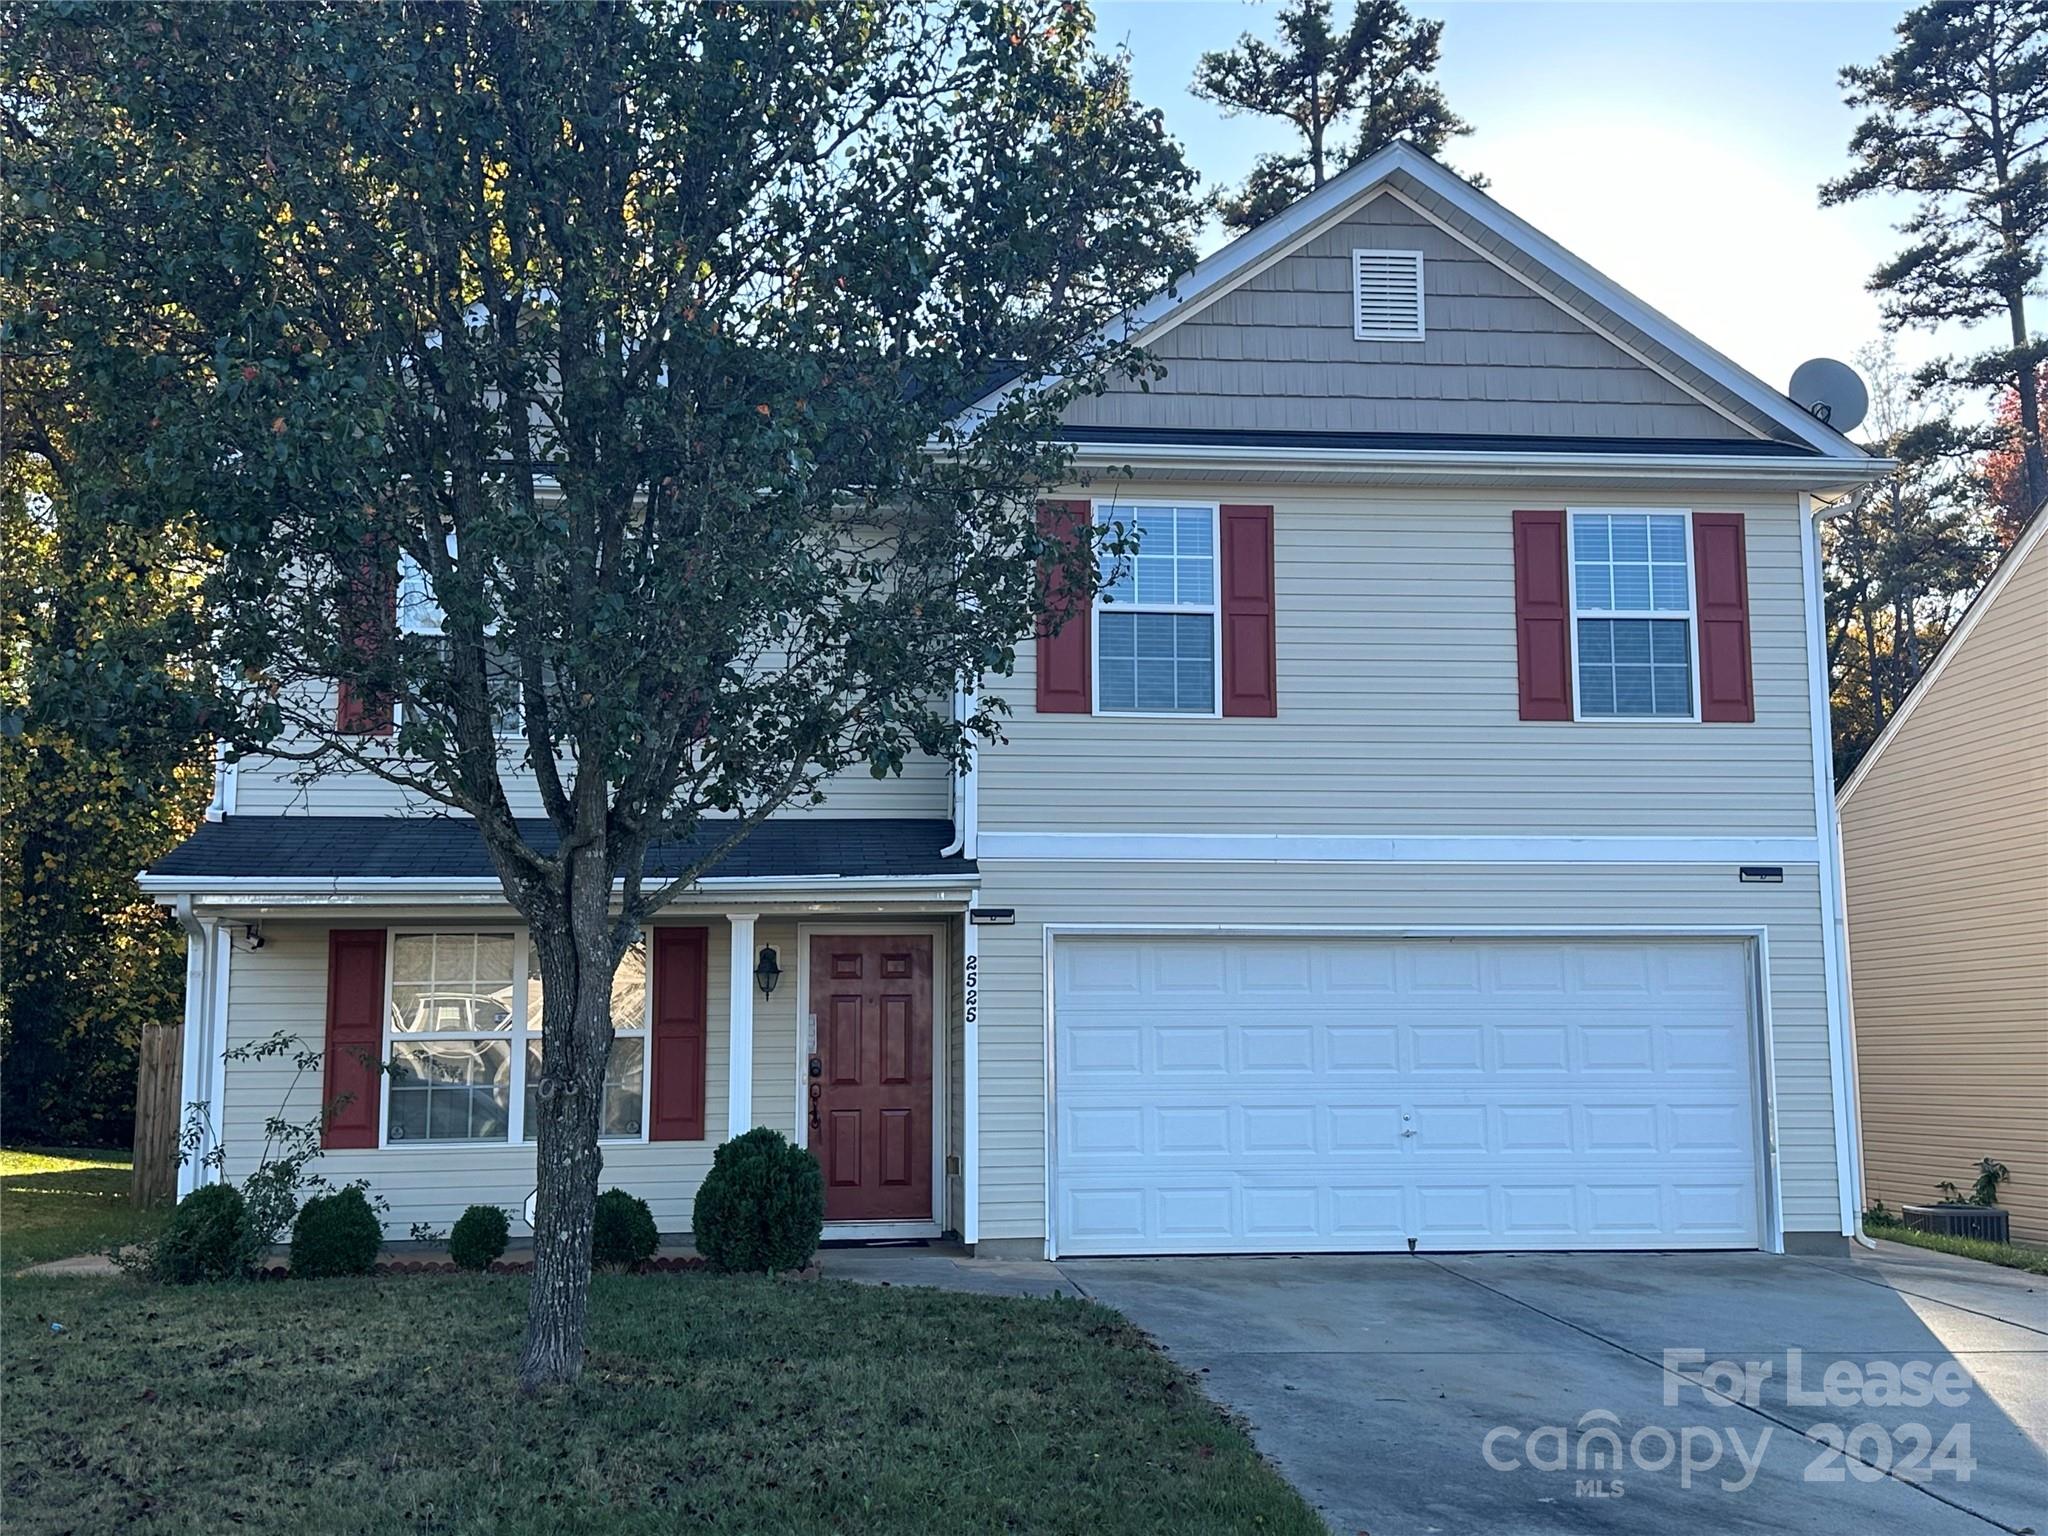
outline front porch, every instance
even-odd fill
[[[648,925],[614,985],[615,1042],[606,1085],[603,1181],[647,1200],[666,1238],[689,1233],[695,1193],[721,1141],[765,1125],[814,1150],[827,1173],[827,1240],[974,1237],[965,1070],[974,1048],[966,981],[975,867],[947,851],[937,823],[919,871],[864,869],[845,856],[838,871],[762,871],[705,880]],[[504,1206],[518,1235],[535,1184],[533,1139],[541,1061],[539,982],[521,926],[494,883],[473,875],[304,877],[256,871],[194,879],[169,896],[190,936],[182,1101],[203,1126],[201,1151],[181,1168],[181,1194],[212,1175],[201,1160],[218,1147],[224,1177],[239,1183],[259,1162],[272,1116],[303,1125],[335,1103],[317,1172],[337,1184],[363,1179],[383,1201],[387,1236],[442,1231],[472,1202]],[[805,838],[815,863],[873,829],[835,828],[823,817]],[[287,1054],[251,1059],[249,1048],[280,1034],[295,1042]],[[293,1072],[297,1050],[320,1055],[318,1069]]]

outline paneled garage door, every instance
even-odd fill
[[[1352,1251],[1423,1249],[1741,1248],[1758,1246],[1760,1190],[1749,949],[1733,941],[1290,938],[1088,938],[1055,941],[1055,1242],[1059,1254]]]

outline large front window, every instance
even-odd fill
[[[502,1142],[535,1138],[542,1055],[542,985],[522,933],[506,931],[454,932],[397,931],[391,937],[386,1047],[388,1074],[385,1142]],[[646,1133],[647,953],[644,942],[627,951],[613,980],[612,1012],[615,1034],[606,1072],[600,1135],[638,1140]]]
[[[1137,549],[1110,571],[1098,597],[1095,617],[1097,708],[1100,713],[1169,714],[1214,714],[1218,712],[1218,613],[1216,589],[1216,507],[1137,505],[1104,513],[1106,520],[1124,527]]]
[[[1693,601],[1688,521],[1684,513],[1571,513],[1572,588],[1578,707],[1580,718],[1694,718]]]

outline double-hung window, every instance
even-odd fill
[[[1577,674],[1577,708],[1580,719],[1695,719],[1695,605],[1688,516],[1682,512],[1575,512],[1570,513],[1573,643]]]
[[[1097,713],[1216,715],[1220,711],[1219,612],[1217,597],[1217,507],[1141,504],[1097,511],[1100,520],[1122,526],[1136,550],[1106,569],[1095,607],[1095,698]]]
[[[543,988],[519,931],[435,932],[399,930],[390,937],[385,1144],[511,1142],[536,1138]],[[605,1076],[600,1135],[608,1138],[641,1139],[646,1135],[649,1004],[647,948],[642,942],[627,952],[614,978],[612,994],[614,1037]]]
[[[518,738],[524,735],[522,686],[516,660],[499,649],[492,639],[498,627],[494,621],[485,628],[484,664],[486,688],[494,706],[494,733],[501,738]],[[396,605],[399,630],[408,634],[444,637],[445,614],[435,599],[427,572],[408,554],[400,552]],[[454,532],[447,534],[448,552],[452,560],[458,551]]]

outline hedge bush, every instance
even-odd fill
[[[246,1273],[253,1258],[245,1200],[241,1192],[229,1184],[208,1184],[194,1190],[171,1211],[154,1244],[149,1263],[151,1277],[168,1283],[188,1284],[234,1278]]]
[[[652,1258],[658,1246],[658,1233],[647,1203],[622,1189],[614,1188],[601,1194],[596,1203],[593,1239],[593,1264],[600,1266],[625,1266]]]
[[[502,1207],[487,1205],[470,1205],[454,1224],[448,1242],[450,1258],[461,1269],[477,1271],[485,1270],[505,1252],[509,1238],[509,1221]]]
[[[820,1166],[809,1150],[795,1146],[774,1129],[758,1128],[717,1147],[712,1167],[696,1196],[692,1231],[697,1250],[714,1268],[724,1271],[777,1272],[804,1268],[814,1254],[821,1236],[824,1212],[824,1185]]]
[[[304,1203],[293,1225],[289,1261],[293,1277],[310,1279],[370,1274],[382,1244],[382,1227],[361,1188],[352,1186],[330,1195],[316,1197]]]

